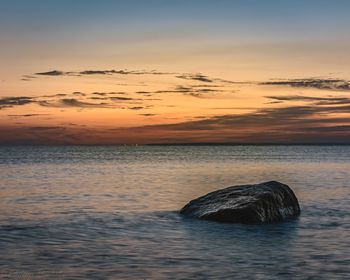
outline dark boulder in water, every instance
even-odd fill
[[[212,192],[191,201],[180,210],[180,213],[190,217],[221,222],[230,223],[259,224],[281,222],[296,216],[300,214],[300,209],[298,201],[293,191],[286,185],[276,181],[271,181],[258,184],[234,186]]]

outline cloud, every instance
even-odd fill
[[[42,116],[46,116],[51,114],[11,114],[13,115],[8,115],[8,117],[15,118],[31,117]]]
[[[275,100],[280,102],[285,101],[296,101],[311,102],[316,105],[341,105],[350,104],[350,98],[344,97],[316,97],[308,96],[294,95],[291,95],[287,96],[264,96],[267,98]]]
[[[219,78],[212,78],[206,75],[204,75],[200,73],[192,74],[194,73],[187,73],[183,74],[180,74],[176,76],[178,78],[188,80],[199,81],[209,83],[213,83],[215,82],[229,84],[249,84],[252,82],[237,82]],[[214,84],[213,87],[215,86]]]
[[[30,75],[22,75],[22,78],[19,80],[26,81],[33,81],[31,80],[38,78],[36,76]]]
[[[89,131],[83,128],[77,127],[72,128],[64,126],[30,126],[21,124],[19,125],[0,125],[0,144],[3,145],[62,145],[75,144],[81,142],[83,138],[88,138],[87,135],[89,135]],[[81,137],[83,131],[85,133],[83,137]],[[73,135],[76,138],[72,138]]]
[[[39,105],[46,107],[54,107],[58,108],[65,107],[69,107],[88,108],[108,108],[112,107],[109,104],[105,103],[93,103],[77,100],[79,99],[71,98],[64,98],[54,102],[44,101],[38,101]]]
[[[346,129],[350,124],[350,117],[329,117],[334,113],[348,113],[350,109],[350,105],[344,105],[342,106],[295,106],[276,108],[266,108],[257,110],[251,113],[241,114],[230,114],[208,117],[203,119],[172,124],[150,125],[132,128],[137,133],[157,133],[163,135],[173,135],[181,139],[186,142],[188,137],[196,137],[206,142],[215,141],[238,143],[241,141],[252,143],[297,143],[312,141],[315,143],[321,143],[325,141],[338,142],[345,142],[349,143],[350,131]]]
[[[88,93],[78,92],[74,92],[70,94],[63,94],[63,93],[47,95],[32,97],[20,96],[22,97],[5,97],[0,99],[0,109],[12,108],[12,107],[24,105],[32,103],[45,107],[62,108],[67,107],[90,108],[113,108],[125,109],[127,108],[117,105],[123,103],[134,105],[143,105],[143,101],[149,101],[162,100],[160,99],[152,99],[136,98],[124,96],[117,96],[120,95],[124,95],[127,93],[121,92],[98,92]],[[87,101],[89,100],[99,100],[104,101],[99,103],[91,102]],[[131,107],[132,111],[139,107],[137,106]]]
[[[83,75],[97,75],[95,74],[102,75],[120,74],[123,75],[147,75],[145,74],[154,75],[165,75],[174,74],[172,73],[164,72],[153,70],[147,71],[149,70],[128,70],[124,69],[126,70],[87,70],[79,72],[77,72],[78,74]]]
[[[73,91],[72,95],[79,96],[86,96],[86,94],[78,91],[74,92]]]
[[[116,69],[104,70],[92,69],[94,70],[72,71],[66,71],[54,70],[43,72],[34,73],[37,76],[72,76],[77,77],[82,76],[105,75],[171,75],[177,78],[182,79],[206,83],[210,84],[215,82],[221,84],[250,84],[250,82],[236,82],[220,78],[212,78],[206,75],[199,73],[186,73],[168,72],[164,72],[156,70],[138,70]],[[25,76],[29,76],[24,74],[22,78],[27,79]],[[129,84],[118,84],[121,85],[131,85]],[[143,85],[145,84],[137,84],[137,86]],[[219,86],[217,85],[212,85],[212,87]]]
[[[79,101],[79,100],[72,98],[68,99],[61,99],[61,103],[66,106],[79,107],[89,107],[93,106],[93,107],[101,105],[99,104],[91,103]]]
[[[127,109],[134,110],[138,110],[145,109],[145,107],[139,106],[133,106],[135,107],[130,107]]]
[[[318,79],[310,78],[308,79],[293,79],[277,81],[265,82],[259,84],[261,85],[284,86],[296,87],[301,88],[312,88],[326,90],[327,90],[350,91],[350,81],[345,80],[341,79]]]
[[[68,73],[69,72],[65,72],[56,70],[52,70],[52,71],[43,72],[35,73],[35,75],[50,76],[58,76],[67,75]]]
[[[94,100],[106,100],[110,98],[102,97],[91,96],[93,97],[89,97],[89,99]]]
[[[31,97],[19,96],[21,97],[10,97],[0,98],[0,109],[13,107],[14,106],[19,106],[29,104],[35,102],[33,98]]]
[[[117,92],[108,92],[107,95],[128,95],[128,93],[121,91]]]
[[[350,109],[350,105],[327,106],[310,105],[312,106],[289,106],[277,108],[262,108],[250,113],[217,115],[209,117],[200,116],[194,120],[169,124],[147,125],[125,128],[82,128],[70,126],[39,126],[27,128],[22,126],[0,127],[0,143],[71,144],[95,144],[150,143],[191,143],[195,142],[208,143],[287,143],[350,143],[350,117],[348,113]],[[135,110],[148,109],[140,106],[127,108]],[[151,114],[141,114],[145,116],[151,116]],[[346,115],[336,113],[347,113]]]
[[[125,97],[119,97],[115,96],[117,97],[109,97],[110,100],[114,100],[125,101],[140,100],[142,100],[141,98],[137,98]]]
[[[68,95],[69,94],[65,94],[59,93],[59,94],[45,95],[40,97],[45,97],[43,98],[48,97],[63,97]]]
[[[216,94],[222,92],[226,92],[226,90],[218,89],[207,88],[202,86],[193,86],[189,85],[183,86],[184,85],[179,85],[175,87],[175,88],[167,90],[159,90],[152,93],[150,92],[138,92],[136,93],[143,94],[147,94],[147,96],[151,96],[153,94],[175,93],[178,93],[198,98],[215,98],[219,96],[215,95]],[[235,92],[234,90],[230,90],[229,92]]]
[[[282,101],[271,101],[269,102],[264,103],[266,104],[279,104],[284,102]]]
[[[198,85],[193,85],[190,87],[195,88],[199,88],[197,87],[204,88],[213,88],[220,87],[220,85],[205,84],[200,84]]]
[[[176,77],[181,79],[192,80],[204,82],[208,82],[209,83],[213,82],[213,80],[206,76],[202,74],[180,74],[182,75],[177,75]]]
[[[38,77],[31,75],[30,75],[24,75],[21,77],[29,79],[34,79]]]
[[[140,114],[140,115],[149,117],[150,116],[156,116],[157,114],[150,113],[146,113],[144,114]]]
[[[176,73],[163,72],[155,70],[129,70],[125,69],[117,70],[111,69],[113,70],[85,70],[77,72],[72,71],[66,72],[58,70],[54,70],[45,72],[41,72],[35,73],[35,75],[44,76],[72,76],[91,75],[111,75],[115,74],[126,75],[167,75],[174,74]]]

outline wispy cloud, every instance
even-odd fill
[[[349,91],[350,89],[350,81],[345,80],[341,79],[319,79],[310,78],[306,79],[296,79],[282,80],[272,81],[260,83],[262,85],[283,86],[287,86],[301,88],[312,88],[324,90],[328,90]]]
[[[130,107],[130,110],[141,109],[141,105],[146,106],[145,102],[149,103],[151,101],[161,100],[163,99],[147,98],[142,98],[123,96],[127,93],[121,92],[96,92],[90,93],[74,92],[70,94],[65,94],[61,93],[57,94],[45,95],[33,97],[24,96],[16,97],[5,97],[0,99],[0,109],[11,108],[17,106],[21,106],[29,104],[36,104],[39,106],[57,108],[69,107],[86,108],[97,108],[128,109],[128,106],[122,106],[123,104],[128,105],[138,105]],[[89,100],[99,100],[102,102],[89,102]],[[31,114],[27,114],[27,116],[34,116]],[[26,116],[24,114],[20,116]]]
[[[218,78],[212,78],[206,75],[199,73],[184,73],[170,72],[166,72],[155,70],[133,70],[121,69],[117,70],[113,69],[109,70],[98,70],[94,70],[72,71],[68,71],[54,70],[43,72],[39,72],[35,73],[33,77],[44,76],[81,76],[104,75],[171,75],[177,78],[182,79],[202,82],[207,83],[220,83],[231,84],[235,83],[239,84],[241,83],[246,84],[246,82],[236,82],[224,79]],[[28,75],[21,76],[26,79]]]
[[[102,102],[96,103],[88,102],[76,99],[77,98],[63,98],[65,99],[61,99],[53,101],[38,101],[38,104],[42,106],[48,107],[59,108],[66,107],[87,108],[93,109],[94,108],[106,108],[119,109],[123,109],[127,108],[125,106],[121,106],[117,104],[114,102]],[[134,99],[119,99],[99,97],[94,97],[96,98],[91,97],[91,99],[96,99],[100,100],[101,99],[105,101],[112,100],[117,101],[115,100],[127,101],[131,101]],[[131,103],[134,104],[138,104],[135,102]]]
[[[138,110],[145,109],[145,107],[139,106],[133,106],[135,107],[130,107],[127,109],[134,110]]]
[[[142,91],[136,93],[142,94],[148,96],[155,94],[177,93],[181,94],[198,98],[221,98],[223,97],[218,95],[218,94],[223,92],[227,92],[231,93],[238,92],[235,90],[225,90],[218,87],[208,88],[206,87],[195,85],[194,86],[190,85],[182,86],[184,85],[178,85],[173,88],[165,90],[160,90],[152,92],[146,92]]]
[[[208,82],[209,83],[213,82],[213,80],[209,78],[209,77],[202,74],[180,74],[182,75],[177,75],[176,77],[181,79],[192,80],[204,82]]]
[[[267,98],[272,99],[278,101],[296,101],[311,102],[316,105],[335,105],[350,104],[350,98],[344,97],[316,97],[308,96],[294,95],[290,95],[288,96],[264,96]]]
[[[53,101],[45,101],[47,100],[38,101],[38,104],[45,107],[51,107],[56,108],[69,107],[88,108],[103,108],[108,107],[107,104],[101,103],[92,103],[81,101],[77,99],[73,98],[63,98],[65,99],[61,99]]]
[[[61,99],[60,101],[62,105],[72,107],[81,107],[85,108],[87,107],[91,108],[92,107],[96,108],[97,107],[104,107],[107,105],[103,103],[95,104],[97,103],[92,103],[80,101],[76,99],[72,98],[70,99]]]
[[[8,117],[15,118],[26,118],[31,117],[44,116],[51,115],[49,114],[9,114]]]
[[[289,106],[277,108],[263,108],[250,113],[217,115],[212,117],[200,116],[195,120],[169,124],[146,125],[128,128],[121,128],[91,129],[72,126],[41,126],[27,127],[20,126],[0,127],[0,143],[28,143],[65,144],[69,143],[80,144],[98,144],[137,143],[183,143],[206,142],[241,143],[349,143],[350,135],[350,116],[334,113],[347,113],[350,109],[350,105],[324,106],[313,105],[311,106]],[[139,110],[143,108],[136,107],[128,109]],[[153,116],[146,113],[142,116]]]
[[[114,97],[109,97],[110,100],[125,101],[131,101],[136,100],[140,101],[138,100],[144,100],[140,98],[123,97],[117,96],[112,96]]]
[[[66,72],[55,70],[51,70],[53,71],[41,72],[35,73],[35,75],[50,76],[60,76],[65,75],[71,72]]]
[[[35,102],[33,98],[31,97],[19,96],[21,97],[10,97],[0,98],[0,109],[13,107],[14,106],[19,106],[29,104]]]
[[[167,75],[174,74],[176,73],[163,72],[155,70],[127,70],[125,69],[117,70],[111,69],[113,70],[85,70],[76,72],[72,71],[66,71],[68,72],[57,70],[55,70],[43,72],[39,72],[35,73],[35,75],[42,76],[69,76],[90,75],[111,75],[115,74],[126,75]]]
[[[155,116],[158,114],[148,113],[143,113],[145,114],[140,114],[140,115],[148,117]]]
[[[173,124],[155,125],[151,125],[133,128],[140,133],[143,131],[156,131],[160,134],[165,135],[179,135],[186,142],[186,137],[190,135],[192,137],[199,135],[199,139],[206,141],[213,138],[214,134],[217,141],[230,142],[239,142],[243,140],[255,143],[263,142],[278,143],[291,143],[307,141],[311,140],[315,143],[319,143],[324,140],[336,142],[349,142],[350,130],[346,130],[350,124],[350,117],[327,117],[333,113],[347,113],[350,109],[350,105],[345,105],[341,106],[293,106],[278,108],[266,108],[257,110],[251,113],[241,114],[220,115],[193,121],[182,122]]]
[[[194,74],[192,73],[183,73],[185,74],[180,74],[176,76],[177,78],[181,79],[197,81],[208,83],[216,83],[214,82],[221,84],[249,84],[252,82],[238,82],[220,78],[213,78],[203,74],[199,73]]]

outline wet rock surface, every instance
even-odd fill
[[[212,192],[191,201],[180,210],[180,213],[186,216],[201,219],[229,223],[257,224],[283,222],[300,214],[300,209],[298,201],[294,193],[289,186],[276,181],[270,181],[258,184],[234,186]]]

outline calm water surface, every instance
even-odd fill
[[[258,146],[156,147],[0,147],[0,279],[240,279],[350,279],[350,146]],[[297,219],[288,223],[259,226],[222,224],[183,218],[175,212],[191,199],[213,190],[237,184],[255,183],[270,180],[278,180],[291,186],[299,199],[303,214]]]

